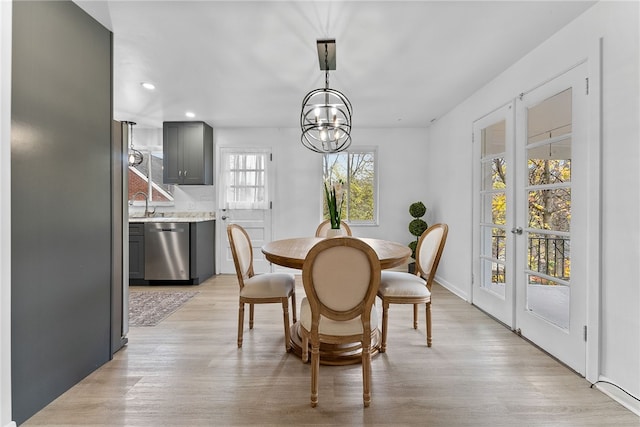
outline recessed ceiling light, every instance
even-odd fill
[[[188,111],[190,112],[186,112],[185,115],[186,117],[193,118],[195,117],[195,113]]]
[[[147,82],[143,82],[141,83],[142,87],[143,87],[148,90],[153,90],[155,89],[155,85],[151,83]]]

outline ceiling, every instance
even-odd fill
[[[426,127],[472,94],[595,3],[591,1],[292,1],[117,1],[76,0],[77,4],[114,33],[114,119],[136,121],[140,127],[161,127],[163,121],[202,120],[215,127],[298,127],[302,98],[310,90],[324,86],[324,72],[319,69],[316,39],[336,38],[337,70],[330,72],[330,86],[345,93],[353,103],[353,127]],[[157,87],[153,92],[142,88],[141,82],[152,82]],[[185,111],[195,112],[195,119],[185,118]]]

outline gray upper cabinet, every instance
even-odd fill
[[[213,185],[213,128],[204,122],[163,122],[163,182],[167,184],[196,185]]]

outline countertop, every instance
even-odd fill
[[[212,221],[215,220],[215,213],[211,212],[201,213],[168,213],[158,213],[151,217],[133,216],[129,217],[129,223],[148,222],[181,222],[183,223]]]

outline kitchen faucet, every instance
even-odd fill
[[[137,191],[139,192],[134,193],[132,197],[129,201],[129,206],[132,206],[135,199],[137,195],[143,195],[145,200],[145,206],[144,217],[148,217],[152,216],[155,212],[155,207],[152,212],[149,211],[148,206],[148,194],[142,191]]]

